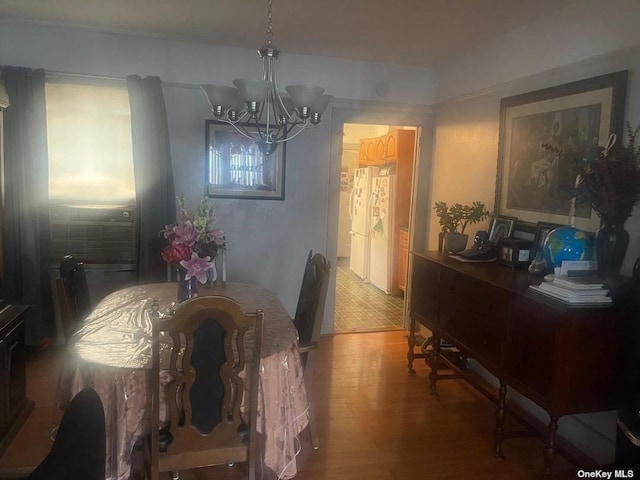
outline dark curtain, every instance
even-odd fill
[[[158,77],[150,77],[128,76],[127,81],[131,107],[132,136],[134,169],[139,230],[139,248],[138,274],[140,283],[167,281],[167,268],[159,253],[165,243],[159,232],[168,224],[175,222],[176,211],[175,196],[166,111],[161,82]]]
[[[4,67],[1,73],[12,105],[4,111],[4,216],[3,220],[4,255],[2,287],[2,297],[10,303],[25,304],[30,306],[26,319],[26,344],[31,345],[40,345],[44,339],[55,337],[55,324],[51,286],[49,277],[50,241],[48,210],[48,164],[45,95],[45,70],[32,70],[24,68]]]

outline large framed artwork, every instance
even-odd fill
[[[206,190],[208,197],[255,199],[284,200],[285,190],[285,165],[286,143],[279,144],[276,151],[268,155],[262,153],[255,142],[239,133],[234,127],[226,123],[207,119],[206,124],[205,140]]]
[[[606,146],[610,133],[615,133],[619,141],[623,141],[624,112],[628,71],[622,71],[515,96],[501,99],[500,127],[495,204],[497,214],[517,217],[519,221],[533,223],[541,222],[564,224],[568,223],[576,182],[576,172],[572,161],[543,147],[544,143],[552,145],[566,152],[579,152],[582,147],[592,144]],[[599,219],[588,204],[577,202],[575,206],[575,227],[587,231],[596,231],[599,226]]]

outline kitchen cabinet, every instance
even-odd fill
[[[360,138],[359,157],[359,166],[370,166],[375,164],[376,154],[376,139],[368,138]]]
[[[409,237],[407,228],[401,228],[399,235],[399,242],[398,265],[398,287],[402,292],[406,291],[406,285],[408,265],[408,251]]]
[[[374,138],[364,138],[360,139],[359,155],[359,162],[360,166],[380,166],[400,162],[407,158],[413,158],[415,137],[415,130],[395,130],[385,135]]]
[[[411,130],[395,130],[384,137],[385,146],[384,149],[384,155],[385,163],[392,163],[397,162],[408,156],[412,156],[414,151],[415,131]]]
[[[0,391],[0,454],[4,451],[33,409],[33,402],[28,399],[26,393],[26,357],[24,341],[25,335],[24,317],[28,307],[19,305],[10,305],[3,307],[0,311],[0,380],[2,384]]]

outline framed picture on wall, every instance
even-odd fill
[[[242,135],[232,126],[223,122],[207,120],[205,132],[205,160],[206,192],[209,197],[226,198],[261,199],[284,200],[285,188],[285,165],[286,143],[279,144],[276,151],[267,156],[258,149],[256,142]],[[251,126],[243,125],[246,129],[251,130]]]
[[[622,71],[502,99],[501,103],[500,126],[495,204],[497,214],[515,216],[520,220],[533,223],[542,222],[566,224],[570,213],[571,203],[575,193],[576,172],[571,160],[544,147],[545,143],[576,155],[590,145],[606,145],[611,132],[622,138],[626,90],[628,71]],[[599,219],[589,204],[577,202],[575,208],[575,226],[586,231],[596,231],[599,225]]]

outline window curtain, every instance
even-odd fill
[[[27,345],[39,345],[46,339],[56,335],[52,293],[49,274],[50,254],[50,239],[48,209],[48,166],[45,91],[45,71],[13,67],[3,67],[2,76],[12,105],[4,111],[4,212],[2,230],[4,245],[2,296],[7,302],[14,304],[26,304],[30,307],[25,320]]]
[[[139,231],[138,246],[138,278],[141,283],[167,281],[167,268],[159,253],[165,243],[159,232],[167,225],[175,222],[176,211],[175,196],[166,111],[161,82],[158,77],[150,77],[128,76],[127,81],[131,110],[133,156]]]

